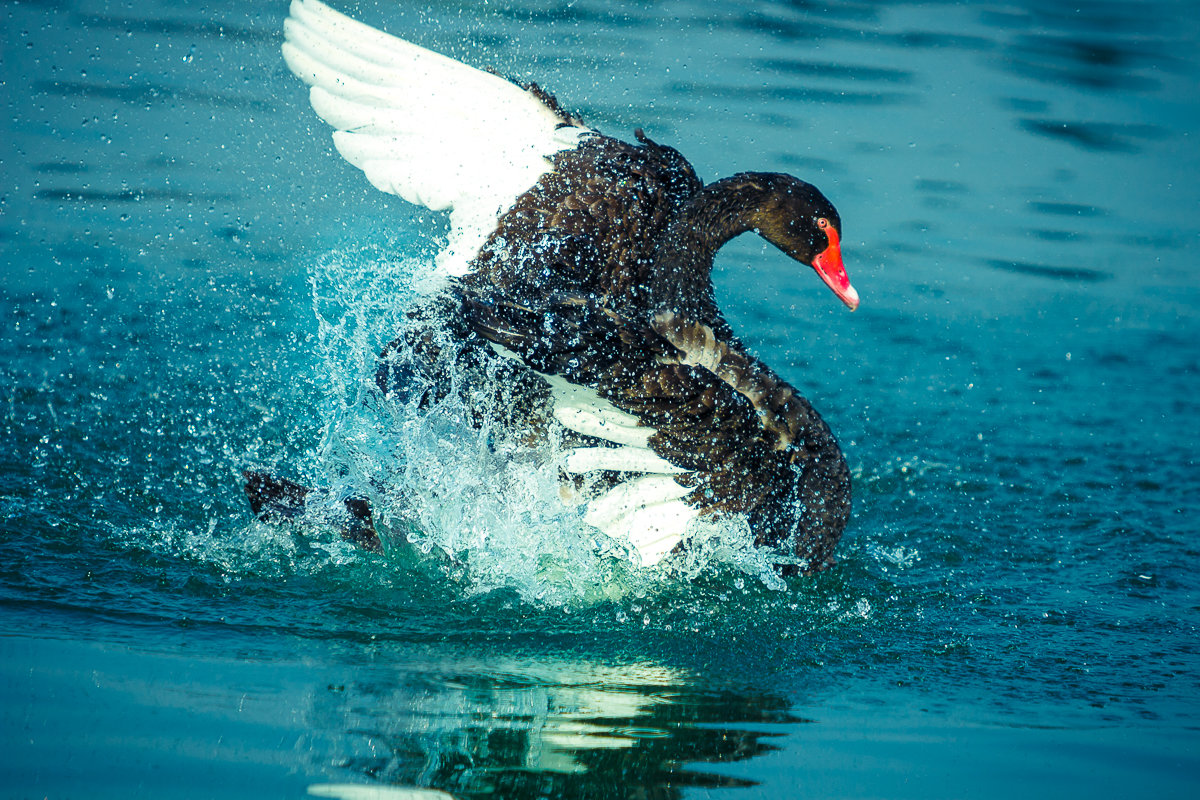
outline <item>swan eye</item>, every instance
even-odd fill
[[[823,229],[828,228],[830,224],[827,218],[822,217],[817,220],[817,224],[819,228]]]

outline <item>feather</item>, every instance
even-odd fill
[[[334,143],[340,155],[363,172],[374,187],[430,209],[451,211],[450,243],[436,258],[441,273],[453,277],[469,273],[470,263],[508,208],[553,166],[548,159],[561,150],[574,148],[591,129],[569,124],[560,111],[548,105],[541,94],[364,25],[315,0],[294,0],[285,27],[284,58],[290,69],[311,87],[310,100],[316,113],[335,128]]]

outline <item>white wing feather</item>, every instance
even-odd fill
[[[310,101],[318,115],[336,129],[333,138],[337,150],[379,189],[430,209],[451,211],[451,240],[438,258],[439,268],[447,275],[466,275],[469,262],[495,228],[498,217],[551,168],[548,157],[561,150],[575,147],[588,129],[563,125],[562,120],[535,96],[506,80],[379,31],[329,8],[318,0],[293,0],[285,27],[284,59],[292,71],[311,86]]]
[[[585,522],[598,528],[613,538],[628,540],[639,553],[642,566],[652,566],[658,563],[681,541],[689,522],[698,516],[698,511],[680,499],[690,491],[667,476],[650,474],[628,480],[618,485],[599,498],[589,502],[584,518]]]
[[[338,152],[381,190],[434,210],[450,210],[452,233],[437,262],[444,275],[463,275],[502,214],[552,167],[548,158],[556,152],[576,147],[589,129],[567,125],[535,96],[506,80],[379,31],[331,9],[317,0],[293,0],[285,27],[284,59],[292,71],[311,86],[310,100],[316,113],[335,129],[333,140]],[[601,469],[640,473],[588,502],[584,520],[612,537],[631,542],[645,567],[654,565],[672,550],[698,512],[681,499],[688,491],[669,476],[684,472],[649,450],[648,438],[655,433],[590,390],[544,374],[552,389],[556,418],[568,428],[615,443],[617,448],[578,448],[567,455],[566,468],[575,474]],[[500,354],[520,360],[515,354],[494,345]]]
[[[568,473],[583,474],[597,470],[605,470],[628,473],[624,481],[586,502],[584,522],[597,528],[613,539],[629,542],[638,552],[642,567],[656,566],[681,541],[689,523],[698,516],[698,511],[681,499],[691,491],[670,477],[687,472],[650,450],[649,440],[657,430],[641,423],[638,418],[619,409],[592,389],[576,385],[559,376],[538,372],[551,388],[554,417],[566,428],[590,436],[606,440],[618,446],[601,448],[583,447],[572,449],[566,454],[565,467]],[[520,356],[493,342],[490,346],[498,355],[521,362]]]

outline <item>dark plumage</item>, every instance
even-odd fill
[[[607,481],[593,482],[587,520],[613,535],[628,537],[649,564],[681,542],[682,522],[694,515],[744,514],[759,545],[780,548],[809,570],[826,565],[850,514],[850,475],[835,438],[809,402],[738,342],[716,304],[710,275],[715,254],[730,238],[753,230],[792,258],[810,266],[851,309],[859,302],[841,264],[839,215],[818,189],[790,175],[746,172],[705,185],[682,155],[636,131],[637,143],[626,143],[589,129],[536,84],[515,86],[354,22],[314,0],[295,0],[283,52],[293,70],[311,84],[314,108],[335,127],[337,148],[379,187],[433,208],[450,208],[455,231],[441,259],[452,278],[444,292],[413,313],[415,325],[382,353],[376,381],[385,393],[434,399],[448,388],[438,370],[452,368],[493,383],[495,400],[477,413],[511,430],[516,441],[543,441],[554,425],[576,449],[567,459],[567,473],[606,471]],[[461,343],[450,362],[444,357],[442,330]],[[459,137],[451,140],[414,133],[429,128]],[[440,179],[431,163],[445,162],[447,178]],[[420,99],[436,85],[438,102]]]
[[[759,545],[784,546],[802,561],[819,566],[828,559],[850,515],[850,477],[844,458],[826,423],[799,393],[743,348],[716,306],[710,275],[715,254],[726,240],[753,228],[791,255],[808,262],[829,245],[815,220],[824,218],[840,229],[836,210],[815,188],[788,175],[746,173],[704,187],[687,161],[675,150],[650,141],[639,131],[637,146],[599,135],[555,158],[555,170],[517,200],[480,253],[477,270],[451,290],[461,301],[461,314],[473,332],[516,353],[529,367],[597,390],[602,397],[657,431],[648,442],[656,454],[689,471],[675,479],[692,490],[685,500],[708,513],[745,513]],[[710,367],[687,363],[687,353],[711,353]]]

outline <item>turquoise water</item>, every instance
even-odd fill
[[[756,239],[737,239],[718,258],[718,297],[744,340],[816,404],[841,440],[855,475],[855,513],[832,570],[780,586],[730,546],[671,576],[642,575],[593,550],[587,532],[520,487],[529,470],[498,459],[452,412],[430,417],[372,403],[368,388],[376,350],[391,337],[445,221],[376,192],[340,159],[277,52],[286,4],[5,4],[0,315],[0,795],[8,797],[303,796],[312,784],[351,783],[434,788],[465,797],[816,797],[1193,796],[1200,774],[1200,585],[1198,555],[1200,404],[1200,147],[1200,17],[1188,2],[1004,3],[591,3],[342,5],[360,18],[474,63],[542,83],[604,132],[627,135],[635,126],[683,151],[706,180],[746,169],[791,171],[817,184],[840,208],[846,265],[864,303],[851,315],[815,280]],[[431,551],[380,556],[354,550],[323,525],[297,531],[252,521],[238,481],[244,467],[263,467],[343,493],[373,487],[389,520]]]

